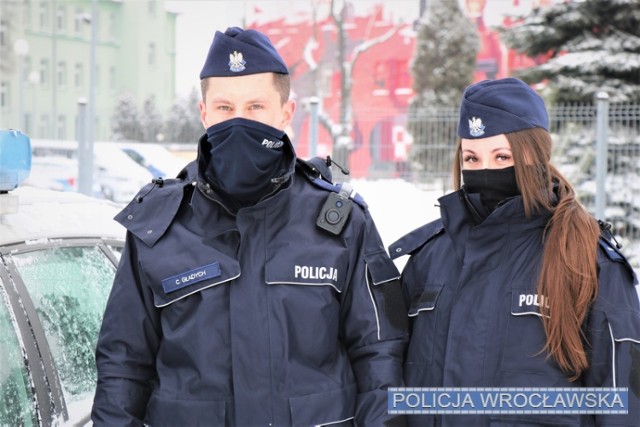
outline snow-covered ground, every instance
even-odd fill
[[[377,180],[353,179],[349,182],[359,194],[363,197],[367,204],[386,248],[392,243],[409,232],[435,219],[439,218],[440,214],[437,205],[437,199],[443,195],[442,190],[436,190],[431,187],[419,186],[401,179],[383,179]],[[402,268],[406,262],[406,256],[395,261],[398,268]]]

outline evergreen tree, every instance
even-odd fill
[[[587,0],[581,1],[561,2],[547,8],[539,8],[510,27],[500,27],[501,38],[508,46],[531,57],[548,56],[548,60],[540,65],[522,71],[516,75],[531,84],[547,80],[558,102],[591,102],[598,91],[607,91],[612,102],[625,101],[640,102],[640,0]]]
[[[197,90],[193,88],[188,97],[177,98],[168,113],[164,126],[165,141],[184,143],[196,143],[198,139],[204,132],[199,114],[198,104],[200,96]]]
[[[136,100],[130,93],[124,93],[118,98],[114,113],[111,119],[112,140],[117,141],[121,141],[125,140],[132,141],[141,141],[143,135],[139,112]]]
[[[415,52],[411,67],[415,97],[410,103],[408,129],[414,140],[411,156],[414,166],[426,167],[428,173],[442,174],[449,170],[451,147],[455,142],[457,114],[453,114],[454,119],[442,127],[441,112],[449,113],[458,104],[465,87],[472,82],[476,61],[476,57],[480,47],[479,37],[475,25],[464,15],[457,0],[434,0],[429,2],[429,7],[425,17],[419,22]]]
[[[141,118],[142,136],[142,141],[149,142],[157,142],[160,134],[162,134],[163,119],[157,107],[155,100],[155,96],[151,95],[144,101]]]

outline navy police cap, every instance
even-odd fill
[[[253,29],[244,30],[238,27],[229,27],[224,33],[216,31],[205,62],[200,74],[200,80],[209,77],[228,77],[270,72],[285,74],[289,73],[283,60],[267,36]]]
[[[497,80],[485,80],[468,86],[463,93],[460,109],[458,128],[458,136],[467,139],[483,138],[533,128],[542,128],[548,131],[549,121],[548,116],[543,99],[527,84],[517,78],[505,78]]]

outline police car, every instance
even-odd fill
[[[76,193],[54,191],[18,186],[28,176],[31,163],[30,139],[16,130],[0,130],[0,425],[42,426],[57,425],[82,425],[88,423],[95,386],[96,375],[94,352],[103,312],[124,242],[124,229],[111,218],[121,209],[112,202],[96,199]]]

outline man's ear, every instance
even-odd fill
[[[200,116],[201,122],[204,128],[207,129],[206,120],[206,108],[205,104],[203,100],[200,100],[198,105],[200,110]]]
[[[282,108],[283,108],[283,117],[281,125],[281,129],[287,128],[292,122],[296,106],[295,100],[289,99],[291,100],[286,101]]]

